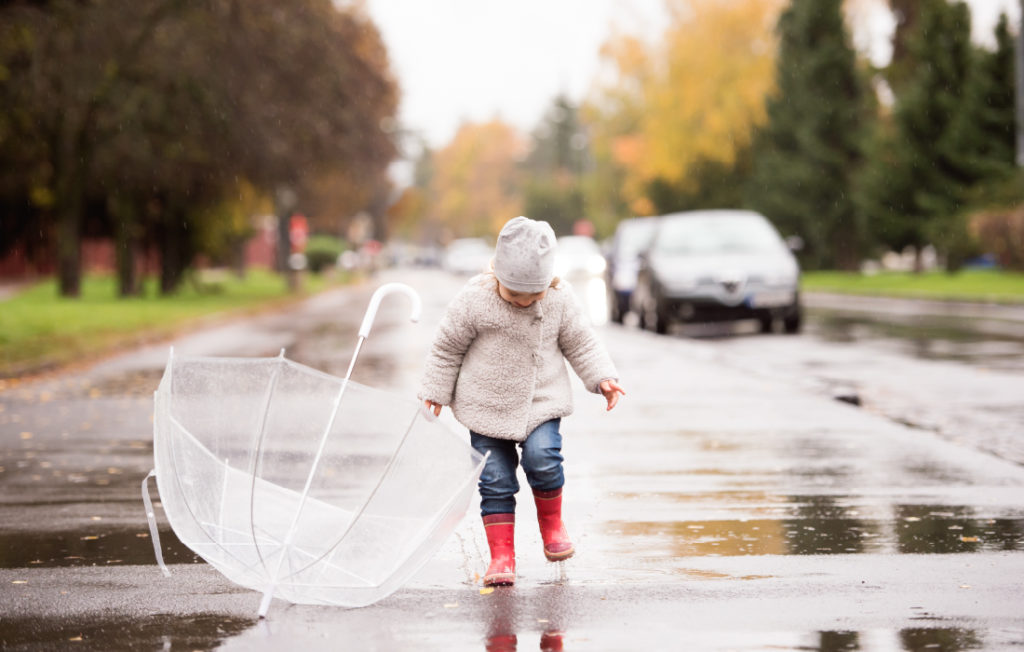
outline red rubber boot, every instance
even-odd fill
[[[515,514],[495,514],[485,516],[483,520],[491,557],[490,564],[483,578],[483,584],[487,586],[514,585],[515,575],[514,529]]]
[[[544,553],[548,561],[560,561],[573,557],[574,549],[561,518],[562,488],[542,492],[534,491],[534,495],[540,529],[544,545]]]

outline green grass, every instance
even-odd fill
[[[1006,303],[1024,303],[1024,273],[984,270],[968,270],[952,274],[941,272],[931,272],[919,274],[887,272],[874,275],[826,271],[803,273],[801,286],[804,291],[814,291],[943,300],[955,300]]]
[[[229,274],[199,283],[185,283],[176,295],[164,297],[159,295],[156,280],[146,280],[142,297],[118,298],[116,280],[111,277],[86,277],[83,281],[80,299],[69,299],[58,297],[56,280],[43,281],[6,300],[0,300],[0,378],[9,378],[102,355],[123,346],[165,338],[206,321],[283,304],[295,299],[297,295],[290,295],[282,278],[268,271],[251,270],[243,280]],[[331,282],[322,277],[307,275],[303,280],[303,296],[323,289]]]

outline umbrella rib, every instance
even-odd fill
[[[322,554],[319,559],[315,560],[306,566],[293,572],[289,577],[297,574],[311,567],[319,561],[332,554],[351,531],[375,496],[394,466],[398,456],[405,444],[418,416],[418,412],[416,412],[402,436],[390,460],[378,479],[373,489],[353,517],[334,545]]]
[[[259,609],[259,616],[264,618],[275,588],[285,559],[293,538],[314,477],[318,469],[326,443],[332,429],[357,356],[365,338],[360,336],[350,365],[348,373],[342,382],[335,400],[331,415],[320,440],[319,446],[313,461],[291,523],[285,537],[274,573],[270,577],[270,581],[265,591]]]
[[[257,538],[255,530],[255,496],[256,490],[257,468],[263,453],[263,442],[266,432],[266,426],[272,398],[281,370],[284,365],[284,349],[282,349],[278,357],[279,363],[275,368],[269,383],[265,398],[264,407],[256,442],[256,446],[253,456],[250,471],[251,480],[250,491],[250,529],[253,543],[260,563],[266,572],[266,561],[263,557],[260,547],[257,543]]]
[[[168,446],[170,453],[168,461],[172,470],[173,481],[178,490],[178,494],[183,497],[188,495],[181,483],[181,475],[178,471],[178,457],[179,453],[176,438],[168,434]],[[173,386],[169,386],[168,394],[167,418],[179,431],[195,441],[206,454],[213,456],[212,452],[196,440],[189,430],[174,416],[171,402],[173,398]],[[199,515],[193,510],[191,503],[187,500],[182,500],[182,504],[194,523],[200,523]],[[203,535],[212,543],[216,545],[216,542],[205,529],[199,528]],[[169,364],[170,369],[169,373],[173,374],[173,357]],[[239,563],[244,563],[233,555]],[[168,513],[169,521],[171,515]],[[173,529],[173,521],[171,524]],[[230,554],[228,550],[224,550]]]

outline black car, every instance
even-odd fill
[[[799,266],[793,254],[770,222],[759,213],[737,210],[710,210],[670,214],[659,218],[650,244],[642,256],[636,290],[632,293],[631,308],[639,315],[641,327],[664,334],[671,322],[704,322],[757,318],[763,332],[771,332],[775,321],[781,321],[785,332],[794,333],[800,330],[802,314],[799,298]]]

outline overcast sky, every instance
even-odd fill
[[[400,119],[404,127],[421,133],[432,148],[446,146],[462,121],[484,121],[498,117],[529,133],[557,94],[564,91],[573,101],[582,101],[599,71],[600,48],[612,32],[649,35],[652,42],[662,33],[662,0],[365,0],[367,9],[383,35],[402,94]],[[976,36],[990,34],[1000,10],[1005,8],[1016,21],[1020,0],[971,0]],[[861,48],[872,47],[875,60],[889,56],[887,40],[893,26],[887,11],[876,12],[870,36],[857,35]]]

